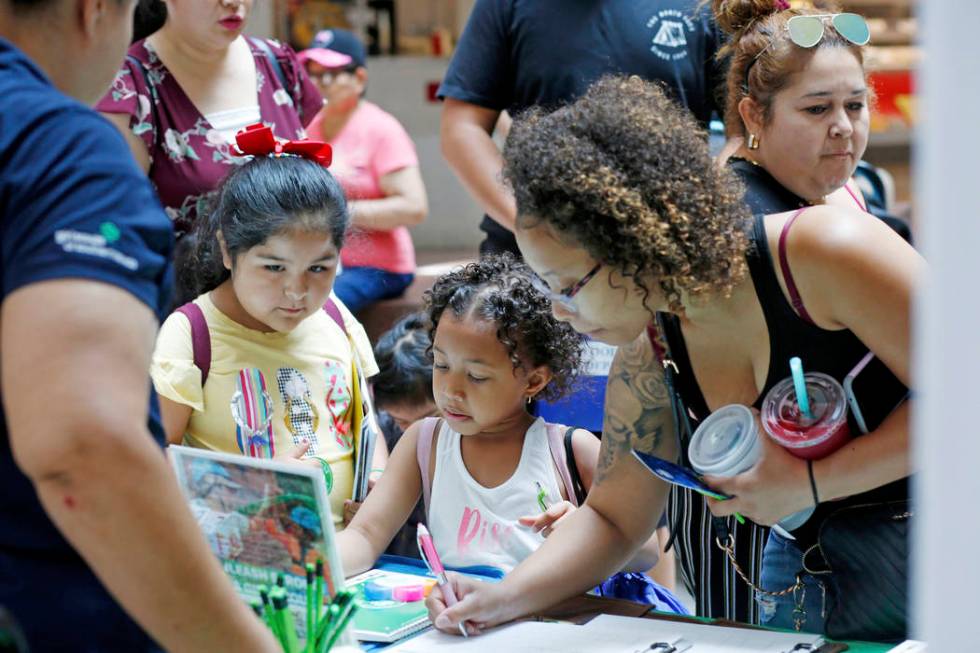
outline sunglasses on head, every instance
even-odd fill
[[[791,41],[796,45],[803,48],[811,48],[817,45],[823,38],[825,31],[825,25],[828,19],[836,31],[845,39],[855,45],[862,46],[867,44],[870,40],[870,30],[865,19],[860,15],[851,13],[803,15],[794,16],[788,20],[786,26]],[[745,89],[748,89],[749,72],[757,60],[776,43],[774,39],[755,56],[746,68],[745,75]]]
[[[791,41],[799,47],[808,48],[814,47],[822,40],[827,20],[844,39],[858,46],[866,45],[870,40],[870,31],[866,20],[860,15],[853,13],[839,13],[837,14],[801,15],[792,17],[786,22]]]

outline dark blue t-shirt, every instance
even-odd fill
[[[440,98],[449,97],[488,108],[508,111],[514,116],[530,106],[553,108],[581,97],[594,81],[608,73],[634,74],[646,79],[664,81],[679,101],[690,108],[699,121],[706,124],[717,104],[715,91],[723,80],[715,56],[720,40],[709,11],[697,11],[697,0],[477,0],[438,92]]]
[[[162,316],[169,300],[173,238],[171,225],[120,133],[100,115],[56,90],[41,70],[8,42],[0,41],[0,302],[16,290],[37,282],[67,277],[113,284],[127,291]],[[118,606],[47,517],[32,485],[13,461],[5,417],[0,406],[0,601],[23,627],[33,651],[146,651],[158,650]],[[150,428],[160,445],[164,442],[156,399],[151,395]],[[106,472],[110,474],[112,461],[106,461]],[[78,390],[97,393],[97,387]]]
[[[716,108],[720,111],[718,93],[723,92],[723,71],[714,58],[721,41],[708,9],[697,11],[698,0],[477,0],[438,92],[439,98],[451,98],[490,109],[507,110],[513,116],[534,105],[550,109],[579,99],[594,81],[606,74],[621,73],[664,82],[674,98],[688,107],[699,121],[706,126]],[[497,242],[490,250],[506,249],[517,252],[511,233],[487,217],[481,226]]]

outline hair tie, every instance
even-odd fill
[[[775,7],[777,11],[787,10],[791,8],[790,2],[787,0],[774,0]]]
[[[328,143],[312,140],[278,141],[270,128],[261,123],[255,123],[236,133],[236,141],[237,147],[232,149],[237,156],[274,156],[287,154],[301,157],[315,162],[326,168],[332,163],[332,148]]]

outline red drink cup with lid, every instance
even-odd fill
[[[804,376],[811,416],[805,415],[798,402],[793,378],[789,377],[776,384],[763,401],[761,416],[764,428],[772,439],[796,457],[809,460],[821,459],[834,452],[850,439],[851,435],[847,420],[847,403],[843,388],[834,378],[819,372],[808,372]]]

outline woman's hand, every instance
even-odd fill
[[[529,527],[535,532],[540,532],[544,537],[548,537],[563,519],[575,511],[576,507],[568,501],[562,501],[550,507],[546,511],[534,516],[519,517],[518,521],[522,526]]]
[[[795,457],[765,434],[760,422],[758,426],[763,452],[760,460],[752,469],[733,477],[704,476],[704,480],[711,487],[734,498],[722,501],[706,498],[711,512],[717,516],[727,516],[737,512],[761,525],[772,525],[788,515],[813,506],[813,498],[806,467],[806,461]]]
[[[438,630],[451,634],[460,635],[459,623],[463,622],[468,635],[478,634],[486,629],[521,616],[516,606],[518,602],[505,595],[500,584],[483,582],[468,576],[448,572],[447,576],[458,602],[448,608],[442,590],[438,585],[433,588],[426,601],[430,619]]]

